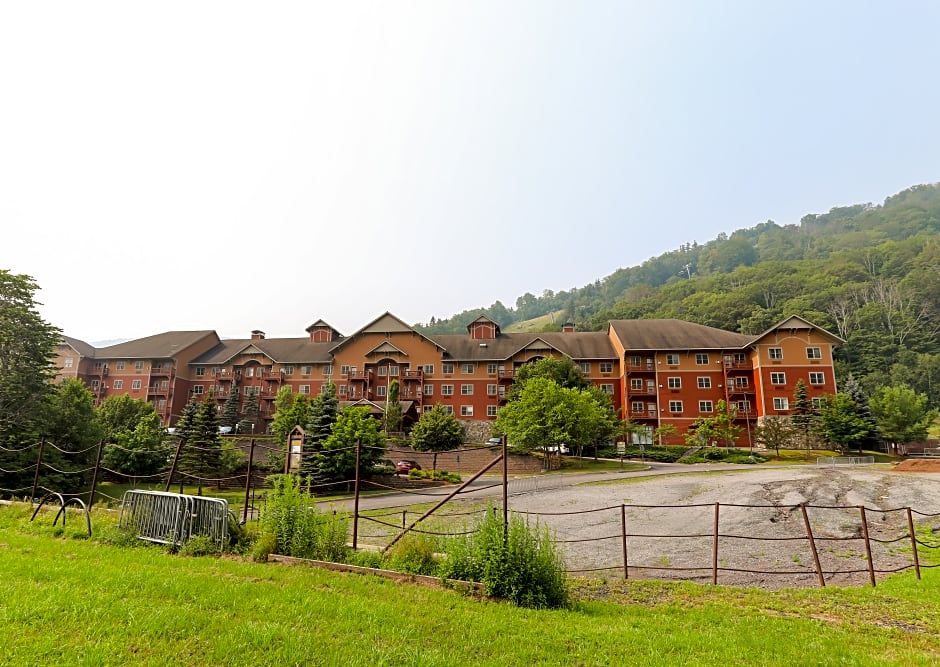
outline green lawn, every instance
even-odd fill
[[[28,507],[0,506],[0,664],[7,665],[612,665],[935,665],[940,663],[940,569],[925,570],[923,582],[904,574],[874,588],[764,591],[653,582],[577,583],[575,607],[562,611],[536,611],[476,600],[448,590],[437,590],[365,576],[250,562],[234,558],[181,558],[155,546],[124,547],[103,516],[95,516],[96,540],[82,539],[81,522],[70,517],[66,531],[51,528],[52,513],[30,524]],[[116,543],[97,542],[110,535]]]

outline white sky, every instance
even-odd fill
[[[225,337],[245,337],[256,327],[273,336],[304,336],[304,328],[321,317],[348,335],[387,310],[409,322],[422,322],[500,300],[510,308],[522,293],[575,288],[666,251],[770,219],[785,224],[838,205],[876,201],[915,184],[940,181],[939,2],[664,1],[191,2],[0,2],[0,267],[36,278],[43,317],[72,336],[91,342],[178,330],[213,328]]]

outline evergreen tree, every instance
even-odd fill
[[[238,395],[235,389],[238,387],[233,387],[230,391],[223,405],[222,414],[219,421],[220,426],[227,427],[234,430],[238,422],[239,414],[239,404]]]
[[[180,464],[181,472],[195,479],[199,495],[202,495],[203,483],[207,478],[218,475],[221,459],[221,440],[219,432],[218,411],[211,392],[198,407],[187,428],[189,435],[183,448]]]
[[[317,466],[316,481],[322,483],[341,481],[350,481],[355,477],[356,445],[361,442],[360,473],[371,470],[374,464],[380,461],[384,455],[384,438],[379,420],[370,416],[368,409],[360,407],[352,407],[341,411],[331,430],[331,434],[323,443],[323,449],[316,459]]]
[[[325,441],[331,434],[332,425],[336,421],[339,410],[339,403],[336,393],[335,385],[328,383],[318,395],[310,402],[309,417],[305,429],[306,436],[300,471],[301,478],[316,478],[317,472],[316,458]]]
[[[857,443],[859,454],[865,449],[875,449],[879,446],[878,424],[873,414],[867,397],[860,383],[855,378],[851,373],[843,385],[843,392],[850,396],[856,405],[858,414],[864,421],[867,425],[867,435]]]
[[[238,431],[243,434],[253,434],[259,430],[258,425],[258,420],[260,411],[256,395],[252,393],[246,396],[242,406],[241,418],[238,424]]]
[[[400,431],[402,426],[403,416],[401,406],[399,399],[399,384],[398,380],[392,380],[389,384],[388,389],[384,422],[386,438],[392,433],[396,433]]]
[[[795,385],[793,407],[791,411],[791,421],[795,430],[799,434],[801,447],[807,450],[807,457],[811,448],[811,435],[816,415],[811,402],[808,398],[805,382],[800,378]]]

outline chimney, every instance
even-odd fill
[[[571,333],[575,332],[576,328],[574,323],[570,322],[565,322],[562,326],[562,333]]]
[[[251,340],[261,340],[265,339],[265,333],[260,330],[253,330],[251,333]]]

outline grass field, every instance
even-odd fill
[[[574,582],[576,602],[568,611],[533,611],[467,597],[457,592],[396,583],[375,577],[250,562],[232,557],[181,557],[154,546],[129,546],[102,511],[95,516],[95,539],[83,539],[82,522],[70,517],[67,530],[52,527],[52,513],[29,523],[29,506],[0,506],[0,665],[508,665],[935,665],[940,663],[940,568],[925,571],[919,583],[912,574],[889,579],[876,588],[764,591],[653,582]]]

